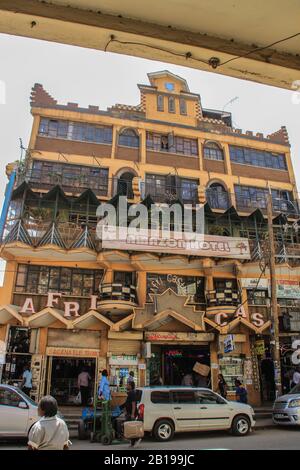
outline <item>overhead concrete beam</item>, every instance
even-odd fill
[[[174,28],[106,14],[99,12],[91,11],[32,0],[0,0],[0,32],[15,35],[39,39],[77,46],[146,58],[213,72],[239,78],[288,89],[292,89],[294,81],[299,80],[300,62],[299,56],[268,49],[254,52],[253,46],[193,32],[180,30]],[[211,58],[218,58],[220,65],[213,69],[211,64]],[[240,57],[225,64],[226,61],[236,57]],[[114,40],[109,42],[113,34]]]

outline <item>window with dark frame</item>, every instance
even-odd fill
[[[79,141],[112,144],[112,126],[99,126],[91,124],[76,122],[72,122],[65,120],[56,120],[45,118],[41,118],[39,129],[39,135],[44,136]]]
[[[99,286],[104,272],[100,270],[93,270],[73,268],[18,264],[18,267],[15,288],[15,292],[22,293],[33,293],[45,295],[49,292],[59,292],[65,295],[87,297],[91,295],[98,294]]]
[[[204,144],[203,152],[205,160],[206,159],[223,161],[224,160],[224,156],[223,151],[217,144],[213,142],[209,142]]]
[[[187,107],[186,100],[182,98],[181,97],[179,101],[180,109],[180,114],[183,115],[187,115]]]
[[[171,95],[168,99],[168,112],[171,113],[175,113],[176,109],[175,111],[175,98],[172,96]]]
[[[287,170],[286,158],[284,154],[275,153],[263,150],[256,149],[244,147],[239,147],[230,145],[229,148],[230,154],[230,158],[233,163],[243,164],[248,165],[281,170]]]
[[[267,209],[267,199],[269,192],[269,188],[262,188],[247,186],[238,185],[234,185],[236,201],[238,207],[249,208],[253,208]],[[271,191],[274,210],[291,213],[297,213],[298,209],[296,203],[294,202],[292,192],[284,190],[271,189]]]
[[[163,112],[164,110],[164,96],[162,95],[158,95],[157,98],[157,110]]]
[[[107,195],[108,185],[108,168],[83,166],[79,165],[49,162],[34,160],[30,175],[31,181],[42,184],[54,184],[53,177],[55,180],[59,174],[61,178],[60,183],[62,186],[66,186],[89,188],[100,191],[103,195]]]
[[[146,143],[147,149],[160,152],[168,152],[181,155],[197,157],[198,155],[198,143],[197,139],[193,139],[177,136],[173,136],[173,134],[158,134],[150,132],[147,132],[147,136]]]
[[[125,130],[121,132],[119,136],[118,143],[119,145],[124,146],[138,148],[139,146],[139,137],[135,130],[131,129],[125,129]]]

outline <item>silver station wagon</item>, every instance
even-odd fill
[[[300,384],[297,384],[289,393],[281,396],[276,399],[273,406],[273,422],[278,425],[287,425],[300,426]]]

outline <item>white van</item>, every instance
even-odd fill
[[[160,386],[158,387],[140,387],[136,389],[138,405],[139,417],[144,423],[144,431],[152,434],[156,440],[165,442],[171,440],[175,433],[197,431],[224,430],[231,430],[234,435],[239,436],[246,436],[255,425],[254,414],[253,408],[249,405],[236,402],[231,402],[226,400],[219,395],[206,388],[186,387],[166,387]]]
[[[38,412],[38,405],[23,392],[19,388],[4,384],[0,384],[0,437],[27,437],[30,429],[35,422],[39,419]]]

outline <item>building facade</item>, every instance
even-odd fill
[[[115,394],[121,381],[133,369],[138,385],[156,383],[158,376],[168,385],[180,384],[184,374],[192,371],[196,362],[210,367],[210,386],[217,391],[219,373],[223,374],[229,386],[229,398],[234,399],[234,379],[238,378],[247,386],[250,403],[256,404],[272,399],[274,394],[272,362],[270,358],[270,279],[266,262],[268,255],[267,197],[271,191],[274,228],[283,380],[288,383],[288,372],[293,369],[292,357],[300,338],[300,255],[299,208],[288,135],[285,127],[267,136],[233,128],[230,113],[203,108],[199,94],[191,93],[185,80],[167,71],[149,73],[149,85],[139,85],[141,104],[134,106],[117,104],[104,111],[93,105],[83,109],[76,103],[59,104],[40,84],[35,84],[31,95],[32,131],[25,159],[7,165],[8,182],[1,222],[1,257],[6,260],[6,270],[0,298],[1,381],[19,382],[25,364],[30,363],[33,374],[32,396],[37,399],[45,393],[52,393],[62,404],[72,404],[77,394],[77,376],[83,365],[88,367],[95,385],[103,368],[108,369]],[[126,197],[128,207],[141,203],[148,208],[176,203],[188,206],[193,215],[200,204],[205,216],[205,232],[202,244],[193,249],[169,243],[108,245],[97,237],[98,205],[107,202],[119,211],[120,196]]]

